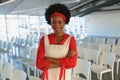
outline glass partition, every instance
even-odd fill
[[[18,24],[18,20],[17,15],[6,15],[6,22],[7,30],[8,40],[9,42],[14,38],[12,37],[16,38],[14,37],[19,37]]]
[[[0,15],[0,40],[4,41],[8,41],[7,40],[6,27],[5,15]]]
[[[29,34],[30,33],[29,20],[29,16],[27,15],[19,15],[18,19],[19,23],[18,22],[19,28],[19,33],[20,37],[26,39],[28,33]]]

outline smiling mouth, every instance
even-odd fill
[[[55,29],[55,31],[59,31],[61,29]]]

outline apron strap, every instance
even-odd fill
[[[65,80],[65,68],[63,67],[61,67],[60,70],[59,80],[62,80],[62,76],[63,76],[63,80]]]
[[[45,76],[46,78],[46,80],[48,80],[48,71],[46,70],[44,70],[42,74],[42,76],[41,80],[45,80]]]

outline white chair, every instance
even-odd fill
[[[85,59],[85,55],[86,55],[87,48],[82,47],[78,47],[78,58]]]
[[[27,75],[24,71],[16,69],[14,69],[13,73],[12,80],[26,80]]]
[[[36,77],[36,64],[35,63],[37,62],[35,62],[37,50],[37,48],[33,48],[31,49],[30,58],[28,58],[21,60],[21,64],[20,62],[22,68],[23,68],[25,64],[27,67],[27,71],[29,77],[30,75],[30,69],[33,69],[34,70],[34,74]]]
[[[118,72],[119,68],[120,56],[120,45],[114,45],[112,48],[111,54],[112,53],[116,55],[115,62],[117,62],[117,66],[116,73],[118,75],[119,70]]]
[[[2,74],[1,79],[0,80],[2,79],[3,80],[7,78],[11,80],[13,72],[14,66],[12,64],[8,63],[4,63]]]
[[[98,50],[99,46],[100,45],[96,43],[90,42],[89,48],[91,49],[95,49]]]
[[[115,45],[116,40],[117,39],[107,38],[106,43],[107,44],[111,45]]]
[[[4,62],[9,62],[9,42],[5,41],[3,41],[3,45],[1,51],[0,50],[1,54],[1,55],[2,60],[4,57]]]
[[[112,73],[112,80],[114,80],[114,64],[115,58],[115,54],[109,53],[103,53],[101,56],[100,61],[100,65],[95,64],[91,65],[91,71],[98,74],[100,79],[101,80],[102,80],[103,76],[103,74],[110,72]]]
[[[4,61],[0,59],[0,78],[2,75],[2,73]]]
[[[91,37],[86,37],[81,41],[84,42],[91,42]]]
[[[29,76],[29,80],[42,80],[38,78],[33,76]]]
[[[99,48],[98,51],[102,53],[103,52],[110,52],[111,50],[111,45],[105,44],[99,44]]]
[[[16,35],[15,40],[13,44],[14,44],[13,48],[14,46],[14,54],[13,55],[17,57],[21,56],[19,55],[20,53],[19,54],[19,49],[20,45],[19,47],[20,38],[17,36]]]
[[[99,53],[98,50],[92,49],[88,49],[86,52],[86,54],[85,59],[89,61],[91,61],[91,63],[96,64],[98,64],[99,57]]]
[[[40,69],[36,68],[37,72],[37,77],[40,78],[41,78],[42,72]]]
[[[4,49],[3,48],[3,42],[4,41],[0,40],[0,50]]]
[[[25,63],[26,64],[28,62],[35,61],[36,58],[37,48],[33,47],[35,48],[31,48],[31,50],[29,56],[30,54],[29,58],[22,59],[22,61],[20,61],[24,64]]]
[[[118,45],[120,46],[120,39],[118,39],[117,44]]]
[[[70,80],[89,80],[90,78],[90,69],[91,63],[89,61],[81,59],[78,59],[77,61],[77,65],[76,66],[73,70],[73,71],[72,79]]]
[[[111,54],[112,53],[114,53],[118,58],[120,55],[120,45],[114,45],[112,48]]]
[[[92,43],[96,43],[96,41],[97,37],[92,37],[91,40]]]
[[[82,42],[80,45],[80,47],[89,48],[89,42]]]
[[[36,78],[37,73],[36,75],[37,71],[36,73],[37,69],[36,66],[36,62],[35,61],[31,61],[30,63],[29,61],[27,65],[26,63],[27,67],[28,76],[31,76],[31,70],[34,71],[34,75]]]
[[[21,66],[22,64],[21,65],[22,60],[26,59],[31,56],[28,55],[30,55],[31,49],[31,48],[26,46],[23,52],[22,57],[18,57],[12,58],[15,66],[17,61],[18,62],[20,63],[20,67],[20,68],[24,68]]]
[[[99,44],[99,49],[98,50],[100,54],[99,56],[99,60],[97,61],[101,61],[100,60],[102,54],[107,52],[108,53],[112,52],[111,51],[111,45],[107,44]],[[99,64],[100,62],[97,63]]]
[[[105,44],[106,38],[98,37],[100,38],[96,38],[96,43],[99,44]]]

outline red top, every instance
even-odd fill
[[[44,71],[47,70],[50,64],[50,62],[45,60],[44,57],[45,53],[44,38],[43,36],[40,41],[40,42],[37,53],[36,64],[37,68]],[[75,67],[77,59],[77,54],[72,57],[60,58],[59,59],[59,60],[62,66],[63,66],[67,69]],[[72,37],[70,41],[69,48],[69,50],[73,50],[77,51],[76,45],[76,41],[74,37]],[[55,39],[54,34],[50,34],[48,35],[49,41],[50,44],[55,44]],[[70,35],[66,34],[65,33],[64,38],[60,43],[59,45],[63,45],[66,40],[69,36]]]

